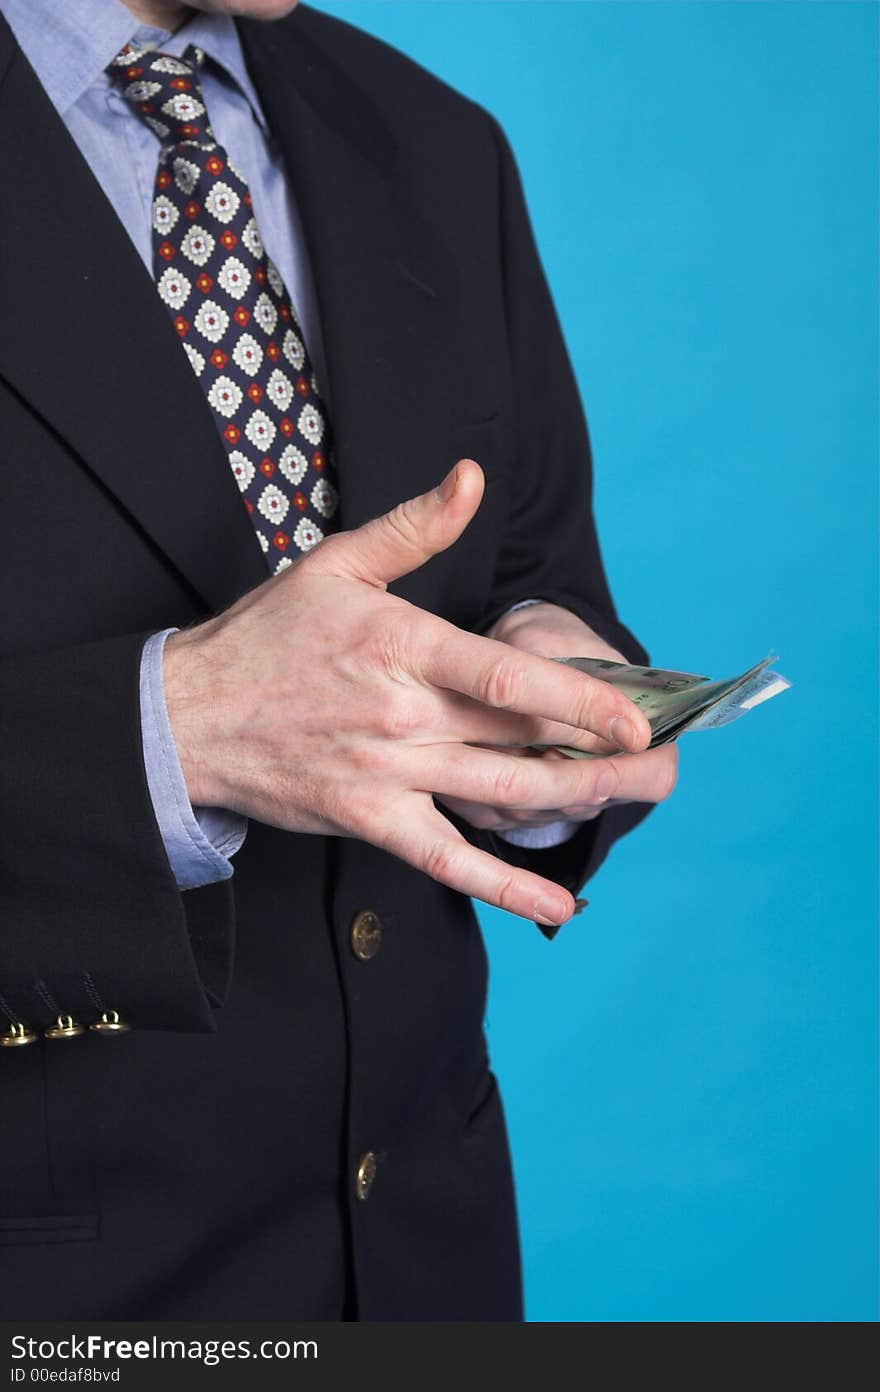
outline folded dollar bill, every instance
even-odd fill
[[[672,741],[687,731],[711,729],[731,722],[790,687],[790,683],[782,674],[768,670],[777,659],[772,654],[738,677],[714,681],[704,676],[655,668],[632,666],[601,659],[572,657],[555,659],[619,688],[643,711],[652,729],[651,749]],[[590,753],[567,746],[554,746],[562,753],[573,758],[596,757]]]

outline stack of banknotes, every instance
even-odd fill
[[[759,705],[790,687],[789,681],[778,673],[769,670],[777,657],[769,656],[739,676],[723,680],[713,680],[704,676],[649,667],[632,666],[599,659],[575,657],[556,659],[590,675],[610,683],[624,692],[643,711],[652,729],[650,749],[674,741],[687,731],[713,729],[736,720]],[[595,757],[588,752],[565,746],[554,746],[562,753],[574,758]]]

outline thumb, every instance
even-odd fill
[[[456,541],[475,514],[482,498],[484,483],[482,470],[474,460],[461,459],[437,488],[399,504],[389,512],[340,537],[331,551],[326,553],[334,574],[343,574],[377,586],[383,586],[423,565],[431,556],[446,549]],[[314,559],[319,561],[321,548],[317,548]]]

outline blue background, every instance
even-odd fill
[[[727,676],[774,650],[795,689],[730,729],[685,738],[677,794],[613,855],[588,891],[592,906],[550,945],[516,919],[481,909],[493,965],[488,1038],[506,1096],[520,1200],[529,1317],[533,1320],[648,1321],[875,1321],[877,1313],[876,824],[877,90],[877,7],[870,3],[588,3],[367,0],[321,6],[391,41],[501,118],[519,159],[542,252],[587,406],[597,464],[596,504],[606,559],[621,614],[663,665]]]

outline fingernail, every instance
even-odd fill
[[[617,716],[610,721],[608,738],[619,747],[632,749],[637,744],[637,736],[634,726],[627,717]]]
[[[600,801],[607,800],[615,790],[618,784],[618,777],[615,771],[610,768],[606,767],[600,773],[597,779],[594,792],[595,800]]]
[[[440,504],[445,504],[449,502],[455,491],[457,483],[457,476],[458,466],[456,465],[450,471],[436,490],[436,495]]]
[[[536,904],[534,910],[534,921],[544,926],[559,926],[564,920],[566,916],[565,910],[557,902],[546,899],[541,899]]]

